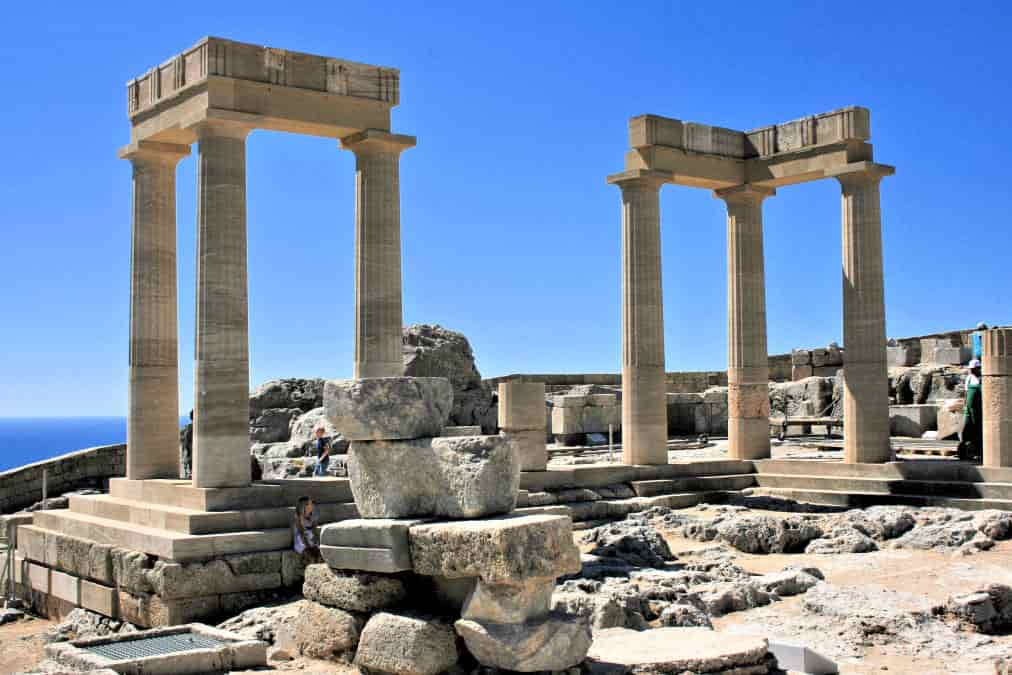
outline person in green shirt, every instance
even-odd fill
[[[973,358],[968,365],[970,371],[966,379],[966,396],[964,408],[964,425],[962,437],[959,449],[959,458],[978,462],[982,460],[982,410],[981,387],[981,361]]]

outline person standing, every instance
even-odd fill
[[[314,468],[314,476],[325,476],[329,465],[331,445],[330,439],[324,436],[324,428],[321,426],[316,428],[315,433],[314,447],[316,452],[317,458],[316,466]]]
[[[193,411],[191,410],[189,414],[189,423],[180,431],[180,470],[181,478],[186,479],[191,479],[192,455],[193,427]]]
[[[982,418],[981,363],[979,359],[974,358],[968,365],[969,371],[965,382],[966,394],[964,409],[964,425],[959,450],[959,459],[980,462],[982,458]]]

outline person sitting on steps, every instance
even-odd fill
[[[322,559],[317,541],[316,529],[318,524],[318,519],[312,499],[307,496],[302,496],[297,501],[294,518],[293,529],[293,547],[295,552],[300,554],[305,565],[320,563]]]

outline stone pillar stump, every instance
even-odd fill
[[[982,379],[983,465],[993,467],[1012,467],[1012,328],[1000,328],[986,331],[982,343]]]

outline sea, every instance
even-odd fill
[[[0,472],[85,448],[125,442],[127,425],[125,417],[69,417],[47,418],[40,417],[20,418],[0,418]],[[181,427],[188,420],[180,418]]]

